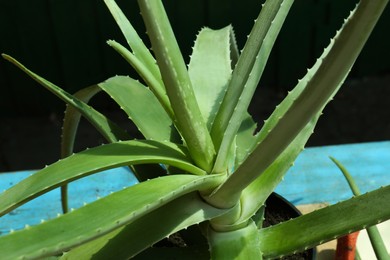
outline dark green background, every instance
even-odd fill
[[[0,0],[0,52],[10,54],[35,72],[70,92],[74,92],[81,88],[101,81],[116,74],[134,74],[126,62],[106,44],[106,40],[113,39],[124,44],[124,39],[102,0]],[[349,12],[357,1],[337,0],[296,0],[274,49],[261,84],[265,86],[283,90],[292,88],[297,81],[314,62]],[[247,0],[166,0],[165,5],[185,58],[189,57],[190,51],[197,32],[205,25],[214,28],[219,28],[232,23],[241,49],[260,8],[261,1]],[[6,61],[0,60],[0,116],[35,115],[46,114],[52,111],[59,111],[63,109],[63,104],[49,93]],[[388,73],[390,68],[390,39],[389,34],[390,10],[389,6],[385,12],[351,73],[351,77],[364,77]],[[137,5],[135,0],[116,0],[142,36],[146,36]]]

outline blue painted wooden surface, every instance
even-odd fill
[[[348,185],[341,172],[329,158],[330,155],[335,158],[343,164],[354,178],[362,192],[366,192],[390,184],[390,141],[377,142],[356,144],[326,146],[305,149],[296,160],[294,165],[285,176],[285,180],[275,190],[284,196],[296,205],[326,202],[332,204],[350,198],[352,195]]]
[[[390,184],[390,141],[381,142],[343,145],[327,146],[315,148],[309,148],[303,151],[287,174],[284,181],[275,190],[296,205],[326,202],[331,204],[348,198],[352,195],[342,174],[329,158],[330,155],[342,162],[354,177],[362,191],[369,191]],[[77,208],[96,199],[107,195],[112,192],[136,183],[136,179],[127,168],[118,168],[93,175],[71,183],[69,187],[70,201],[70,207]],[[37,199],[26,204],[0,219],[0,234],[8,233],[10,229],[16,230],[22,228],[27,224],[32,225],[39,223],[43,219],[52,219],[61,211],[59,190],[54,190]],[[4,190],[30,175],[34,171],[21,171],[23,172],[5,173],[0,175],[0,190]]]

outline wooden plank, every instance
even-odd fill
[[[328,203],[332,204],[338,201],[346,199],[352,196],[348,186],[341,173],[328,157],[333,156],[345,165],[357,182],[363,192],[369,191],[385,185],[390,185],[389,173],[390,169],[390,141],[329,146],[309,148],[303,151],[287,174],[284,181],[275,190],[296,205],[316,203]],[[72,183],[69,188],[71,208],[78,208],[84,203],[89,203],[112,192],[134,184],[136,180],[128,169],[122,167],[90,176]],[[0,222],[0,234],[8,233],[11,228],[15,230],[23,228],[26,224],[31,225],[37,224],[43,219],[47,220],[55,217],[61,211],[59,190],[58,189],[26,204],[3,217]],[[18,172],[4,173],[0,175],[0,191],[7,189],[30,175],[34,171],[22,171]]]

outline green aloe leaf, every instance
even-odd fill
[[[221,105],[212,127],[211,134],[212,137],[217,150],[218,150],[225,136],[225,132],[231,120],[238,103],[242,96],[247,81],[254,66],[264,39],[280,7],[283,0],[274,0],[265,2],[250,34],[242,52],[234,69],[231,80],[230,80],[228,89],[224,97]],[[234,122],[239,124],[243,118],[240,118],[240,122]],[[220,160],[222,161],[227,157],[225,156]],[[229,150],[228,146],[224,151]],[[229,136],[230,141],[233,139]]]
[[[120,44],[113,40],[110,40],[106,42],[123,57],[137,72],[139,74],[155,95],[170,117],[173,119],[173,112],[167,95],[165,91],[163,83],[161,77],[156,78],[146,65],[141,61],[130,51]]]
[[[148,66],[153,73],[155,77],[159,77],[160,73],[157,65],[155,60],[153,56],[150,52],[148,48],[143,42],[141,38],[126,17],[114,0],[103,0],[117,23],[118,26],[121,30],[128,44],[133,51],[135,56]]]
[[[67,105],[64,116],[62,131],[61,142],[61,158],[67,157],[73,154],[74,150],[74,145],[78,127],[82,114],[75,107]],[[90,100],[92,98],[102,90],[96,85],[94,85],[83,89],[74,94],[73,96],[78,99],[87,104]],[[64,213],[68,211],[68,206],[67,185],[61,186],[61,197],[62,209]],[[115,140],[107,140],[110,141],[117,141]],[[119,136],[116,137],[119,138]]]
[[[175,115],[175,124],[184,139],[190,153],[196,164],[207,172],[210,172],[214,161],[215,151],[213,144],[204,119],[201,113],[194,94],[190,78],[185,64],[167,16],[161,1],[139,0],[139,4],[152,46],[154,52],[159,66],[169,99]]]
[[[141,164],[160,163],[174,166],[185,171],[198,175],[203,175],[206,173],[192,164],[185,148],[169,142],[162,143],[155,141],[149,141],[143,140],[137,141],[136,140],[113,143],[89,149],[61,160],[43,169],[17,184],[0,194],[0,216],[6,213],[28,201],[42,194],[55,188],[75,180],[100,171],[121,166],[136,164]]]
[[[72,250],[64,255],[62,259],[92,259],[96,260],[100,259],[104,260],[110,258],[115,251],[115,259],[128,259],[143,250],[149,247],[158,241],[174,233],[190,226],[218,216],[227,211],[212,207],[203,201],[198,194],[193,192],[178,198],[138,219],[121,229],[116,230],[96,240],[92,241]],[[130,241],[132,246],[122,246]],[[164,222],[155,221],[164,217]],[[140,234],[142,234],[142,239],[139,239]],[[145,253],[148,253],[148,249]]]
[[[153,72],[157,77],[159,74],[159,70],[157,65],[156,67],[156,62],[153,56],[142,40],[139,36],[137,32],[128,20],[124,14],[114,0],[103,0],[111,13],[117,24],[124,36],[128,44],[131,48],[136,56],[143,62],[152,68],[153,68]]]
[[[118,25],[126,39],[126,40],[132,51],[132,52],[129,51],[121,45],[113,41],[108,41],[109,45],[113,47],[117,52],[121,54],[142,77],[154,93],[170,116],[172,116],[172,112],[161,77],[159,69],[153,56],[143,42],[134,28],[128,20],[114,0],[104,0],[105,4],[106,4]]]
[[[251,154],[229,178],[213,196],[210,201],[214,201],[218,205],[231,205],[236,203],[243,189],[245,188],[266,170],[275,160],[284,151],[306,126],[315,115],[319,113],[338,89],[341,83],[343,82],[364,45],[388,1],[362,1],[351,14],[333,40],[327,56],[322,61],[317,71],[309,81],[302,92],[292,104],[290,108],[278,121],[275,126],[257,146]]]
[[[208,129],[210,129],[228,85],[231,75],[232,70],[231,51],[231,43],[234,38],[231,25],[219,30],[213,30],[209,28],[203,28],[199,33],[196,39],[188,69],[188,71],[199,107],[203,117],[207,124]]]
[[[377,224],[390,218],[390,208],[387,206],[390,199],[390,186],[387,186],[368,193],[313,212],[283,223],[267,228],[259,230],[260,240],[260,250],[264,253],[264,257],[275,258],[297,251],[307,249],[349,233]]]
[[[2,54],[3,57],[18,67],[24,72],[44,87],[68,104],[76,109],[98,130],[106,139],[111,141],[111,142],[119,140],[125,140],[129,138],[126,132],[116,125],[103,115],[89,106],[81,100],[73,96],[65,91],[54,84],[48,81],[29,70],[19,62],[13,58],[5,54]]]
[[[248,39],[247,45],[251,47],[251,41],[257,42],[255,44],[260,44],[258,52],[250,72],[247,76],[241,75],[246,77],[246,81],[244,82],[237,81],[244,85],[242,87],[241,94],[232,113],[220,144],[216,160],[213,171],[218,172],[225,168],[233,140],[234,140],[245,116],[248,117],[247,112],[250,102],[257,87],[265,67],[275,41],[283,24],[293,2],[292,0],[285,0],[278,6],[275,0],[269,7],[267,3],[259,16],[258,20],[263,17],[262,13],[270,13],[272,20],[267,31],[265,33],[264,28],[260,29],[254,29],[258,26],[256,21],[255,25],[251,33],[256,40],[252,40]],[[229,96],[229,93],[241,88],[238,86],[232,86],[225,96],[226,100]],[[239,70],[239,63],[234,71]],[[249,56],[251,60],[246,62],[252,62],[253,57]],[[237,146],[239,147],[243,144],[237,143]],[[258,41],[257,37],[263,40],[262,41]],[[233,72],[232,83],[234,80],[234,74]],[[239,73],[246,73],[245,70]],[[221,105],[221,110],[225,109]]]
[[[149,213],[184,195],[197,190],[209,189],[218,185],[222,180],[222,176],[214,175],[203,176],[183,175],[175,175],[155,179],[135,185],[114,193],[85,206],[54,219],[35,226],[0,237],[0,252],[3,259],[35,259],[60,253],[104,235],[138,220]],[[159,216],[165,219],[164,215],[168,218],[170,212],[162,211],[163,215]],[[142,237],[143,230],[138,235]]]
[[[82,115],[76,107],[67,105],[65,112],[62,130],[61,143],[61,157],[64,158],[69,156],[73,154],[74,150],[74,145],[79,124]],[[88,104],[91,99],[102,90],[96,85],[91,86],[83,89],[73,94],[74,97],[87,104]],[[118,141],[120,137],[127,137],[125,136],[119,136],[115,139],[110,139],[106,141]],[[127,138],[122,140],[130,139],[128,135]]]
[[[245,221],[251,217],[263,204],[268,197],[280,182],[299,154],[304,148],[304,146],[314,130],[314,128],[321,114],[321,109],[301,131],[294,140],[260,176],[243,191],[241,200],[242,210],[242,216],[238,221]],[[271,115],[265,122],[259,133],[251,137],[249,131],[254,127],[249,121],[247,133],[237,135],[239,136],[243,135],[242,139],[246,142],[245,149],[241,148],[240,159],[238,166],[247,157],[257,144],[262,142],[285,114],[291,107],[294,102],[304,89],[318,69],[321,64],[323,59],[327,56],[329,51],[333,44],[332,42],[324,51],[321,56],[314,65],[298,83],[295,87],[277,107]],[[333,94],[334,95],[341,86],[341,82]]]
[[[126,113],[135,124],[146,139],[161,141],[167,141],[172,140],[179,141],[180,139],[172,121],[156,98],[150,90],[139,82],[129,77],[121,76],[117,76],[107,80],[104,82],[99,84],[99,87],[109,94]]]

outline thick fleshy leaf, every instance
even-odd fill
[[[142,77],[149,86],[166,109],[170,110],[169,100],[168,99],[161,78],[159,69],[153,56],[143,42],[134,28],[128,20],[114,0],[104,0],[105,3],[118,25],[132,51],[132,53],[119,44],[113,41],[109,41],[108,43],[125,58]]]
[[[210,129],[220,105],[230,79],[232,70],[231,53],[231,39],[234,38],[231,26],[228,26],[219,30],[214,30],[207,28],[203,28],[198,35],[194,45],[188,70],[196,98],[203,117],[207,124],[208,129]]]
[[[169,116],[173,119],[174,118],[172,108],[169,101],[167,94],[166,94],[164,85],[162,81],[161,77],[156,78],[150,70],[148,66],[137,58],[133,53],[120,44],[113,40],[110,40],[106,42],[123,57],[137,72],[145,82],[150,88],[166,111]]]
[[[90,204],[54,219],[35,226],[0,237],[0,252],[3,259],[35,259],[60,253],[104,235],[135,221],[179,197],[197,190],[206,190],[218,186],[223,179],[223,176],[211,175],[202,176],[186,175],[174,175],[155,179],[132,186],[121,191],[116,192]],[[162,211],[160,216],[161,220],[168,218],[170,212]],[[141,237],[144,230],[137,234]]]
[[[138,1],[141,11],[157,61],[175,117],[175,124],[183,138],[193,159],[196,164],[207,172],[211,172],[211,169],[214,162],[215,150],[207,127],[196,100],[189,75],[186,66],[163,5],[161,1],[140,0]]]
[[[77,131],[82,114],[78,111],[75,107],[67,105],[65,112],[62,130],[61,145],[61,157],[64,158],[73,154],[74,150],[73,151]],[[102,90],[96,85],[94,85],[83,89],[75,93],[73,96],[78,99],[87,104],[90,100],[92,98]],[[113,141],[119,141],[117,140],[110,140]]]
[[[316,211],[299,217],[289,221],[267,228],[259,230],[260,240],[260,249],[264,254],[265,257],[276,258],[297,251],[303,250],[336,238],[343,235],[377,224],[390,218],[390,207],[387,206],[390,199],[390,186],[385,187],[365,194]]]
[[[190,226],[218,216],[227,211],[212,207],[204,202],[197,193],[190,193],[175,200],[149,213],[121,229],[108,234],[98,239],[81,246],[65,254],[62,259],[92,259],[96,260],[100,259],[104,260],[110,258],[115,251],[115,259],[128,259],[143,250],[149,247],[158,241],[174,233]],[[163,221],[155,221],[160,218]],[[141,233],[143,239],[139,239]],[[128,243],[128,247],[123,245]]]
[[[238,200],[242,191],[268,168],[293,141],[307,125],[324,107],[340,86],[348,74],[353,64],[365,43],[388,1],[362,1],[351,14],[344,24],[341,30],[332,41],[328,54],[322,61],[316,72],[307,84],[302,92],[292,104],[289,110],[280,118],[275,126],[257,146],[251,154],[218,190],[213,196],[212,200],[215,205],[224,206],[235,204]]]
[[[214,122],[211,130],[211,134],[218,153],[223,139],[225,138],[225,132],[228,127],[238,103],[242,98],[242,94],[252,71],[262,45],[269,29],[280,7],[283,0],[274,0],[265,2],[250,34],[242,52],[234,69],[228,88]],[[237,131],[244,114],[240,114],[239,122],[233,122],[234,124],[238,124],[236,131]],[[228,137],[231,143],[234,137],[235,133]],[[249,93],[247,99],[245,102],[249,104],[250,100]],[[227,156],[226,154],[219,160],[223,161]],[[228,146],[224,151],[230,150]],[[218,166],[217,172],[220,171]],[[220,168],[224,168],[221,164]]]
[[[292,5],[293,1],[291,0],[285,0],[282,5],[275,17],[265,37],[251,72],[246,83],[245,89],[253,89],[249,92],[252,92],[258,86],[259,82],[266,65],[273,46],[284,22]],[[250,116],[251,115],[246,115],[243,120],[237,133],[237,147],[236,168],[237,168],[253,149],[253,148],[258,141],[256,140],[256,136],[254,136],[255,129],[258,128],[256,124]],[[244,104],[239,104],[236,106],[243,105]]]
[[[128,44],[132,50],[135,56],[143,63],[148,66],[153,75],[157,78],[161,77],[160,76],[159,70],[155,60],[153,56],[150,52],[148,47],[144,44],[141,38],[138,34],[114,0],[103,0],[111,13],[117,24],[124,36]]]
[[[73,150],[78,127],[82,115],[76,107],[67,105],[64,115],[61,140],[61,158],[67,157],[73,154],[74,150]],[[76,92],[73,96],[78,99],[87,104],[90,100],[92,98],[102,90],[96,85],[93,85]],[[67,185],[61,186],[61,197],[62,209],[64,213],[68,211],[68,206]],[[107,141],[111,142],[116,141],[120,138],[126,138],[123,140],[130,139],[123,135],[116,135],[116,140],[112,137]],[[92,118],[90,121],[94,122]],[[106,137],[110,137],[107,134]]]
[[[275,41],[293,2],[292,0],[284,0],[280,6],[277,6],[277,2],[270,4],[266,3],[260,15],[266,13],[265,15],[272,12],[272,21],[266,33],[263,29],[253,30],[250,35],[258,33],[257,37],[264,37],[264,39],[260,42],[256,40],[255,42],[260,45],[253,49],[259,48],[257,53],[252,55],[257,55],[253,61],[253,57],[248,57],[248,63],[254,61],[253,65],[250,69],[250,73],[247,75],[245,70],[242,71],[237,68],[235,69],[240,71],[242,77],[246,77],[246,81],[236,80],[238,85],[238,83],[245,84],[242,86],[231,86],[225,98],[227,99],[232,96],[231,92],[242,90],[229,119],[225,131],[219,144],[219,148],[218,153],[214,167],[214,171],[218,172],[225,168],[226,168],[227,158],[231,149],[232,142],[236,136],[245,117],[248,117],[247,112],[250,102],[258,85]],[[250,36],[247,43],[249,47],[253,43]],[[258,26],[256,21],[254,28]],[[221,105],[221,113],[224,108]],[[239,148],[242,144],[237,143]],[[234,104],[232,99],[232,102],[229,106]],[[232,82],[235,80],[232,76]],[[215,137],[214,132],[212,136]],[[241,76],[236,76],[237,78]]]
[[[180,140],[179,136],[171,120],[157,99],[150,90],[139,82],[129,77],[121,76],[116,76],[105,81],[99,84],[99,87],[109,94],[118,104],[122,108],[144,136],[146,139],[159,141]]]
[[[103,170],[127,165],[140,164],[160,163],[174,166],[185,171],[198,175],[203,175],[206,173],[192,164],[187,153],[185,148],[172,143],[162,143],[155,141],[137,141],[133,140],[104,145],[87,150],[71,156],[57,162],[45,168],[0,194],[0,216],[6,213],[28,201],[50,190],[72,181]]]
[[[242,207],[242,215],[239,221],[243,221],[244,222],[257,212],[257,211],[280,182],[299,154],[303,150],[304,146],[311,135],[322,111],[321,109],[301,131],[295,139],[269,167],[252,183],[243,191],[241,203]],[[313,76],[318,69],[322,62],[322,60],[327,54],[332,44],[327,47],[322,55],[299,83],[276,108],[269,118],[265,122],[260,132],[254,136],[250,136],[248,132],[243,138],[248,145],[241,155],[241,160],[245,159],[253,150],[256,144],[262,142],[275,126],[279,120],[283,117],[300,94],[301,94],[308,82]]]

